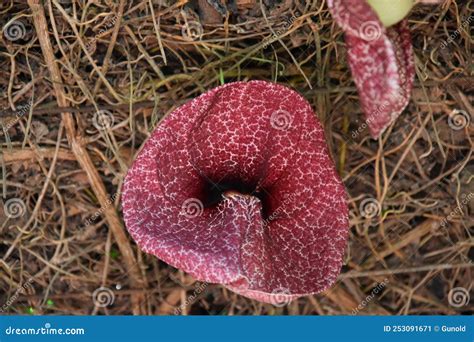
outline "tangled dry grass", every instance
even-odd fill
[[[252,314],[471,314],[474,306],[469,300],[472,285],[474,182],[472,106],[474,82],[472,35],[473,1],[448,0],[441,6],[417,6],[410,18],[416,57],[417,78],[410,106],[378,142],[370,138],[358,102],[358,96],[347,65],[342,31],[334,24],[324,1],[237,1],[232,14],[224,18],[192,1],[123,0],[117,1],[29,0],[25,2],[4,1],[0,5],[0,119],[4,128],[1,141],[0,272],[0,303],[3,314],[202,314],[229,315]],[[120,190],[126,171],[138,150],[162,117],[198,94],[226,81],[261,79],[284,83],[302,93],[310,102],[324,125],[330,150],[347,189],[351,211],[351,230],[343,269],[338,283],[325,293],[274,306],[248,300],[217,285],[199,283],[152,257],[141,253],[125,231],[120,211]]]

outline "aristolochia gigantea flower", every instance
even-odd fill
[[[355,82],[358,89],[361,105],[366,117],[366,120],[373,138],[378,138],[389,125],[397,118],[407,105],[409,101],[415,75],[413,49],[407,21],[405,17],[416,2],[411,0],[328,0],[328,6],[335,20],[344,31],[348,52],[348,59]],[[418,2],[431,3],[441,2],[436,0],[424,0]]]
[[[344,189],[329,155],[322,128],[309,104],[297,93],[281,85],[259,81],[226,84],[205,93],[178,108],[166,117],[145,144],[127,175],[123,191],[123,208],[125,221],[131,235],[143,250],[203,281],[220,284],[242,295],[265,302],[276,303],[325,290],[334,283],[340,271],[348,230],[348,211]]]

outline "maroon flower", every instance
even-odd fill
[[[334,283],[340,271],[348,230],[348,212],[344,189],[328,153],[323,131],[309,104],[297,93],[281,85],[260,81],[233,83],[218,87],[181,106],[165,118],[146,143],[127,175],[123,191],[123,206],[125,222],[131,235],[143,250],[203,281],[222,284],[228,288],[247,297],[275,304],[291,300],[296,297],[323,291]]]
[[[410,34],[408,29],[407,20],[403,20],[388,28],[384,27],[378,16],[366,0],[328,0],[328,6],[335,20],[344,31],[348,52],[348,59],[359,94],[362,108],[365,114],[372,138],[378,138],[389,125],[396,119],[409,103],[415,73],[413,51]]]

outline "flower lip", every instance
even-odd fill
[[[365,114],[367,124],[374,139],[378,139],[385,130],[401,113],[408,105],[415,75],[413,49],[406,19],[393,26],[386,28],[380,21],[377,15],[366,0],[328,0],[328,5],[334,19],[343,30],[345,34],[345,38],[348,51],[348,60],[358,91],[362,108]]]
[[[264,189],[259,188],[257,185],[249,184],[251,185],[238,181],[226,181],[222,180],[216,183],[212,181],[206,180],[201,192],[198,197],[202,202],[204,208],[217,208],[225,198],[246,197],[250,198],[251,197],[260,201],[262,205],[262,210],[261,214],[263,219],[267,219],[268,215],[267,205],[269,200],[268,196],[269,196],[268,192]]]
[[[272,304],[277,297],[284,300],[322,291],[333,284],[340,271],[348,230],[348,211],[345,192],[328,152],[322,128],[308,103],[293,90],[277,84],[261,81],[230,83],[211,90],[181,106],[167,116],[145,144],[129,171],[124,184],[122,202],[126,225],[132,237],[143,250],[203,281],[219,283],[245,296]]]

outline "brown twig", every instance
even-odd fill
[[[143,281],[137,266],[138,265],[120,219],[114,207],[105,205],[109,198],[101,178],[90,157],[88,152],[82,144],[83,139],[80,132],[76,131],[74,119],[71,113],[67,112],[62,112],[62,119],[66,128],[67,135],[72,151],[78,162],[87,174],[92,188],[98,199],[100,206],[105,208],[104,214],[109,226],[113,233],[122,254],[132,281],[133,285],[138,287],[143,286]],[[32,11],[35,28],[48,69],[50,73],[54,91],[59,107],[66,107],[70,104],[65,95],[63,87],[63,81],[53,51],[48,35],[48,28],[43,7],[38,0],[27,0]],[[141,304],[143,297],[135,295],[133,297],[133,312],[138,315],[142,313]]]

